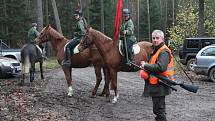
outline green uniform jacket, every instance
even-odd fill
[[[39,34],[39,33],[33,26],[28,32],[28,42],[34,42],[34,40]]]
[[[85,29],[84,24],[85,26],[84,21],[82,17],[77,21],[76,27],[75,25],[74,36],[79,39],[83,36],[84,36],[86,32],[85,33]]]
[[[162,50],[158,57],[158,58],[155,64],[145,64],[144,68],[147,70],[149,70],[151,72],[157,73],[161,73],[167,70],[167,65],[169,64],[170,60],[170,53],[166,50]],[[155,97],[156,96],[165,96],[170,94],[171,92],[170,88],[162,85],[161,84],[153,85],[149,84],[149,81],[147,80],[146,79],[145,84],[144,93],[147,95]],[[153,54],[151,56],[155,54],[159,48],[163,46],[165,44],[163,43],[161,44],[157,47],[155,47]]]
[[[124,40],[123,30],[124,31],[125,30],[126,31],[126,35],[125,35],[128,40],[132,40],[132,41],[136,42],[136,40],[134,36],[134,25],[132,20],[130,19],[126,21],[120,26],[120,39],[123,40]]]

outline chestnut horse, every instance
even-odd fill
[[[119,96],[118,94],[117,87],[117,72],[120,71],[125,71],[129,72],[133,71],[137,71],[139,69],[137,69],[133,66],[127,66],[123,61],[124,58],[120,53],[118,48],[112,39],[106,36],[102,33],[98,31],[91,28],[89,28],[85,36],[81,41],[78,49],[81,51],[82,51],[94,44],[95,44],[99,51],[105,63],[108,68],[108,76],[110,76],[111,82],[111,86],[115,93],[113,100],[112,98],[112,103],[116,103]],[[138,43],[140,49],[139,53],[135,54],[133,60],[134,63],[138,65],[140,65],[140,62],[143,61],[148,61],[149,55],[153,52],[152,43],[144,41]],[[110,94],[110,92],[107,92],[107,94]]]
[[[106,74],[107,70],[105,70],[103,62],[101,57],[95,46],[91,47],[82,52],[75,54],[71,57],[71,63],[72,61],[71,68],[61,66],[64,72],[65,77],[67,81],[68,89],[68,96],[72,96],[73,95],[72,82],[72,68],[81,68],[88,67],[92,63],[95,69],[96,79],[96,84],[92,92],[91,96],[94,97],[95,97],[96,93],[102,79],[101,68],[103,68],[104,75],[105,79],[105,83],[104,88],[101,94],[102,96],[105,95],[105,87],[107,78]],[[41,31],[39,35],[35,40],[37,44],[40,44],[45,42],[50,41],[53,49],[57,57],[57,60],[60,65],[61,65],[63,60],[64,60],[65,54],[64,49],[65,45],[70,41],[67,39],[61,34],[54,29],[49,25],[48,25]]]

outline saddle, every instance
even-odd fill
[[[125,56],[125,50],[123,45],[123,41],[121,40],[119,40],[119,46],[118,44],[119,51],[122,56]],[[133,45],[132,50],[132,54],[135,55],[139,53],[140,51],[140,47],[137,43]]]
[[[40,45],[34,44],[36,48],[36,51],[37,55],[42,55],[43,53],[42,49],[38,46]]]
[[[76,54],[80,52],[78,49],[78,48],[80,44],[78,44],[78,46],[77,44],[73,50],[73,54]],[[68,41],[64,47],[64,52],[66,52],[66,48],[69,43]],[[71,52],[71,49],[70,50]]]

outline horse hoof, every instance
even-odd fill
[[[94,94],[92,94],[88,96],[91,98],[95,98],[97,96]]]
[[[19,86],[24,86],[24,84],[22,83],[18,83]]]
[[[68,93],[67,95],[70,97],[74,96],[73,95],[73,93]]]
[[[106,96],[106,94],[102,93],[98,95],[102,97]]]
[[[114,104],[118,101],[117,100],[115,97],[114,99],[112,99],[111,103]]]

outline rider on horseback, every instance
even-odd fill
[[[70,41],[69,42],[66,47],[66,53],[65,60],[63,62],[63,66],[68,67],[72,66],[71,65],[71,56],[73,55],[73,51],[76,46],[80,43],[81,38],[85,35],[86,31],[85,32],[86,26],[87,24],[85,19],[82,16],[82,12],[80,10],[76,10],[74,14],[74,16],[76,20],[76,25],[74,33],[74,38]]]
[[[132,19],[131,21],[130,12],[128,9],[123,9],[123,13],[124,21],[120,28],[120,40],[123,40],[123,44],[125,51],[124,51],[127,63],[125,64],[128,64],[129,66],[132,64],[130,64],[132,60],[132,47],[135,42],[136,44],[136,39],[134,35],[134,25]]]
[[[35,43],[34,39],[38,37],[39,36],[39,32],[37,30],[37,23],[32,23],[32,27],[29,29],[28,34],[28,43],[35,44]],[[39,45],[40,49],[41,47],[42,53],[42,57],[45,58],[45,47],[44,49],[43,45]]]

